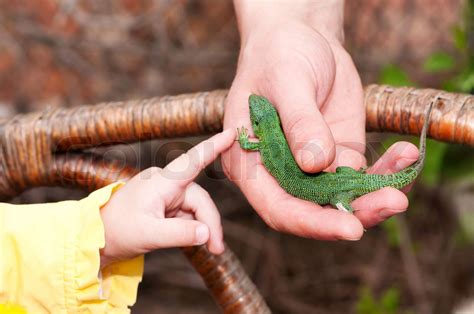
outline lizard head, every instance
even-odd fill
[[[272,125],[276,123],[279,124],[278,114],[275,108],[269,100],[262,96],[253,94],[249,96],[249,102],[250,116],[254,133],[258,136],[260,135],[260,131],[262,127],[271,128],[279,126],[277,125]]]

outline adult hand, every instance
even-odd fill
[[[230,90],[226,105],[224,123],[224,129],[246,126],[251,131],[248,104],[248,95],[253,93],[267,97],[277,108],[287,140],[298,165],[306,172],[332,171],[338,166],[365,167],[365,109],[362,102],[363,92],[359,76],[350,56],[341,45],[343,36],[342,23],[343,1],[288,1],[272,2],[245,0],[236,0],[235,4],[241,37],[241,49],[236,76]],[[404,211],[408,205],[407,197],[397,189],[386,188],[361,197],[352,204],[357,211],[354,215],[321,206],[289,196],[265,169],[257,152],[243,152],[237,143],[223,155],[223,166],[229,178],[239,186],[251,204],[268,225],[274,229],[304,237],[329,240],[334,239],[358,240],[362,235],[364,228],[378,223],[397,213]],[[396,172],[414,162],[418,155],[417,148],[408,143],[397,143],[368,171],[379,173]]]

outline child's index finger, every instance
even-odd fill
[[[234,142],[236,134],[233,129],[229,129],[217,134],[193,147],[187,152],[181,155],[166,166],[161,173],[162,176],[179,184],[185,186],[194,180],[204,168],[213,162],[219,155],[230,147]]]

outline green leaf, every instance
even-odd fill
[[[427,72],[441,72],[453,69],[455,65],[455,61],[453,57],[450,55],[446,53],[442,52],[437,52],[439,53],[435,53],[428,57],[423,66],[423,69]]]
[[[447,181],[451,182],[456,181],[461,181],[468,178],[474,178],[474,165],[472,161],[474,160],[474,150],[466,146],[451,144],[449,144],[446,150],[443,160],[443,172],[442,170],[443,181]]]
[[[467,38],[466,31],[463,29],[458,25],[453,28],[453,34],[454,44],[457,49],[463,51],[467,46]]]
[[[398,312],[399,306],[399,293],[398,289],[394,288],[389,288],[383,295],[380,301],[381,308],[384,310],[384,313],[392,313],[394,314]]]
[[[377,314],[379,309],[371,290],[368,287],[364,286],[361,290],[360,295],[358,301],[356,305],[356,313],[359,314]]]
[[[384,66],[381,71],[378,79],[379,83],[384,84],[395,86],[413,86],[415,85],[409,78],[406,72],[398,66],[391,64]]]
[[[441,89],[450,92],[455,92],[459,91],[459,87],[453,79],[449,79],[444,82],[441,83]]]
[[[456,77],[453,80],[456,87],[457,91],[467,93],[473,93],[474,91],[474,72],[472,69],[468,70],[467,70]]]
[[[399,247],[400,243],[400,229],[398,223],[398,221],[392,217],[384,221],[381,225],[385,232],[388,240],[389,245],[392,247]]]
[[[461,232],[464,240],[467,244],[471,244],[474,243],[474,211],[472,210],[467,210],[462,212],[458,215],[460,215],[459,219]]]
[[[399,293],[398,289],[394,288],[390,288],[383,293],[383,294],[379,301],[375,298],[373,293],[369,287],[363,286],[360,291],[359,298],[356,305],[356,314],[392,314],[399,313]]]
[[[443,83],[443,89],[454,92],[474,93],[474,70],[470,69],[467,69],[450,79]]]

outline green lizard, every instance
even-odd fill
[[[239,131],[239,142],[242,149],[260,152],[264,166],[275,178],[283,189],[295,197],[311,201],[321,205],[330,204],[343,211],[354,212],[350,204],[354,199],[370,192],[389,186],[399,189],[413,182],[423,168],[426,136],[431,111],[433,103],[429,107],[421,133],[420,146],[420,154],[418,160],[410,166],[397,173],[385,175],[368,174],[362,169],[358,171],[350,167],[343,166],[337,168],[335,173],[329,172],[322,172],[314,174],[303,172],[297,165],[289,147],[283,132],[278,114],[274,106],[263,96],[251,95],[249,99],[250,117],[254,133],[259,142],[249,142],[247,130],[243,126]]]

